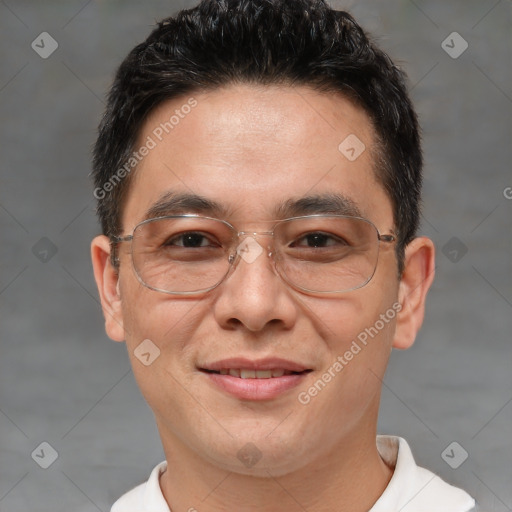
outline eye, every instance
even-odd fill
[[[347,245],[345,241],[333,235],[323,232],[314,232],[303,235],[290,244],[290,247],[298,247],[319,248],[330,247],[343,245]]]
[[[220,245],[213,241],[211,236],[205,234],[200,232],[186,232],[177,235],[173,235],[167,238],[166,242],[162,245],[169,247],[170,246],[189,248],[212,247],[217,247]]]

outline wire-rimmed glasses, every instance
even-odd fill
[[[207,292],[218,286],[243,259],[249,265],[265,252],[273,261],[277,274],[292,287],[306,293],[342,293],[360,288],[368,283],[374,275],[377,266],[380,242],[390,244],[397,240],[394,234],[381,234],[371,221],[359,217],[323,214],[295,217],[277,221],[270,231],[256,232],[238,231],[227,221],[194,214],[186,214],[152,218],[141,222],[134,229],[132,234],[124,237],[112,237],[114,261],[118,264],[116,245],[122,242],[131,242],[131,254],[134,271],[140,282],[150,289],[168,294],[189,295]],[[267,242],[261,242],[266,237]]]

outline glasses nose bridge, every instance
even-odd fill
[[[273,241],[275,236],[275,231],[273,230],[262,231],[248,230],[241,231],[235,231],[235,252],[230,259],[233,261],[236,254],[239,253],[239,249],[244,245],[244,241],[248,238],[252,238],[259,244],[270,259],[273,259],[275,250]],[[262,237],[268,237],[272,239],[268,244],[263,245],[256,239]]]
[[[257,239],[262,238],[268,237],[269,238],[274,239],[275,235],[275,230],[265,231],[261,231],[245,230],[236,232],[237,247],[241,245],[246,238],[251,237],[255,239],[259,243]],[[266,245],[266,249],[269,251],[273,248],[274,244],[273,242]]]
[[[274,235],[274,230],[270,230],[272,231],[238,231],[236,234],[239,239],[242,237],[251,236],[255,237],[262,236],[266,236],[273,237]]]

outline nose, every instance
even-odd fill
[[[262,246],[253,236],[246,236],[241,242],[237,249],[235,268],[217,290],[218,296],[214,304],[214,314],[219,324],[225,328],[234,328],[238,326],[243,326],[251,332],[261,331],[270,326],[290,329],[296,321],[297,311],[291,292],[276,272],[269,251]]]

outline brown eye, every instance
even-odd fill
[[[331,247],[335,245],[343,245],[346,243],[337,237],[321,232],[315,232],[304,235],[291,244],[292,247],[303,247],[316,248]]]
[[[199,232],[188,232],[172,237],[166,241],[165,246],[176,246],[188,248],[209,247],[219,244],[212,243],[212,240],[204,234]]]

